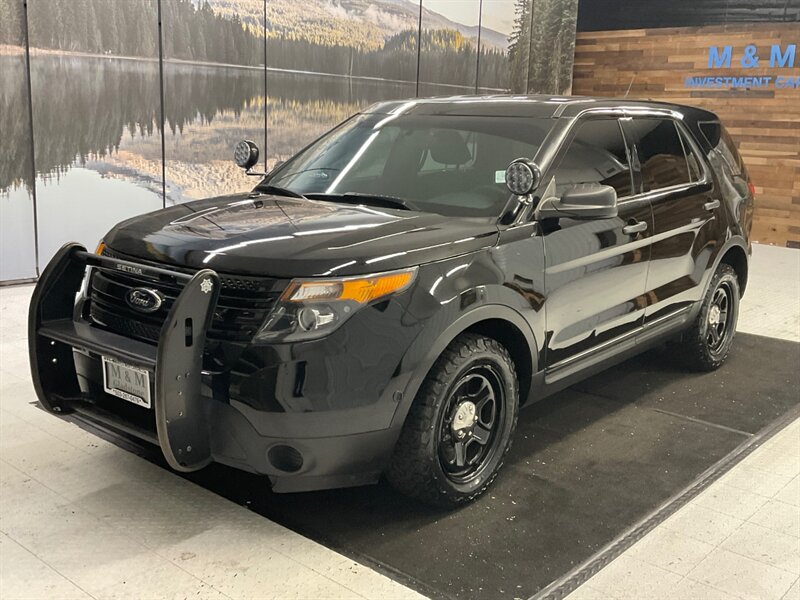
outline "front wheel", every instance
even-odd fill
[[[726,359],[731,349],[736,330],[740,297],[740,290],[736,273],[730,265],[722,263],[718,268],[713,277],[699,314],[689,330],[683,337],[683,343],[678,348],[682,353],[684,360],[691,368],[704,371],[711,371],[720,367]]]
[[[518,382],[514,363],[506,348],[494,339],[467,333],[456,338],[440,356],[426,378],[410,410],[386,475],[390,483],[402,493],[430,504],[452,507],[472,501],[486,491],[498,474],[510,445],[517,420],[519,399]]]

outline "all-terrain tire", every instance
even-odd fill
[[[699,371],[712,371],[718,369],[728,357],[735,334],[739,308],[740,290],[736,271],[729,265],[724,263],[719,265],[711,281],[700,311],[690,328],[682,335],[680,343],[672,346],[672,351],[691,369]],[[713,337],[710,332],[714,318],[710,320],[711,312],[721,293],[727,297],[727,313],[723,339],[716,344],[712,343]]]
[[[503,463],[517,423],[519,404],[518,380],[514,362],[506,348],[496,340],[472,333],[466,333],[457,337],[439,357],[425,379],[410,409],[386,474],[389,483],[403,494],[432,505],[452,508],[472,501],[485,492],[494,481]],[[454,480],[443,466],[440,454],[441,433],[443,418],[447,418],[446,411],[452,403],[456,386],[477,369],[495,374],[503,399],[496,430],[492,439],[495,445],[483,468],[469,481]]]

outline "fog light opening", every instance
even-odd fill
[[[277,445],[272,447],[268,451],[268,458],[271,464],[276,468],[284,472],[293,473],[299,471],[303,465],[303,458],[300,452],[296,449],[287,445]]]

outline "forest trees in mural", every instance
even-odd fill
[[[24,46],[24,25],[24,8],[21,0],[0,0],[0,44],[4,44],[14,46]]]
[[[509,38],[508,58],[509,62],[509,86],[511,90],[518,93],[527,91],[528,54],[530,47],[530,33],[532,5],[530,0],[516,0],[514,24],[512,32]]]
[[[24,39],[15,45],[18,51],[16,55],[7,57],[0,65],[2,69],[0,74],[0,139],[3,143],[0,149],[0,197],[11,188],[23,185],[29,189],[33,186],[33,171],[30,147],[29,117],[27,113],[28,101],[28,94],[23,49]]]
[[[158,56],[157,30],[144,24],[152,21],[157,4],[141,2],[110,2],[106,0],[50,0],[31,3],[28,16],[31,35],[38,48],[77,53],[154,58]],[[399,31],[378,42],[373,40],[368,44],[356,37],[347,41],[335,36],[325,36],[332,30],[323,28],[311,39],[285,28],[268,29],[266,42],[269,67],[276,68],[412,81],[416,75],[417,31],[412,29]],[[229,11],[222,14],[214,10],[208,1],[170,0],[161,4],[163,22],[171,24],[170,35],[164,37],[164,56],[186,61],[258,66],[264,64],[263,29],[253,25],[251,16]],[[477,42],[454,29],[443,28],[425,31],[422,50],[435,53],[436,73],[431,82],[460,85],[465,81],[462,65],[477,56]],[[500,89],[508,87],[507,57],[501,48],[485,43],[480,50],[483,76],[481,87]],[[0,25],[0,43],[17,43],[22,15],[17,0],[0,0],[5,17]]]
[[[29,23],[32,38],[38,47],[62,51],[153,58],[158,56],[157,29],[146,25],[154,21],[157,2],[110,2],[106,0],[50,0],[30,4]],[[218,15],[207,2],[197,5],[189,0],[182,0],[175,2],[161,2],[162,21],[176,24],[170,36],[165,37],[165,55],[178,59],[205,62],[247,64],[263,64],[263,42],[259,40],[256,31],[243,23],[240,17],[235,14],[228,18]]]
[[[515,20],[508,51],[511,89],[533,93],[568,94],[571,88],[578,0],[517,0],[515,8]]]
[[[533,0],[530,54],[528,68],[528,93],[546,93],[569,94],[571,90],[574,55],[578,0]]]
[[[432,83],[463,85],[468,79],[463,67],[480,51],[481,74],[480,87],[525,92],[564,93],[570,87],[577,0],[516,0],[514,28],[508,40],[508,50],[493,44],[480,44],[453,28],[458,24],[441,22],[433,28],[426,28],[422,51],[435,54],[435,73],[427,73]],[[349,20],[321,15],[313,15],[314,28],[306,34],[300,24],[290,27],[284,6],[278,23],[268,22],[266,32],[266,50],[270,67],[275,68],[411,81],[416,76],[417,30],[408,28],[389,34],[386,29],[372,31],[362,23],[349,26],[355,31],[365,31],[365,37],[342,38],[340,30]],[[157,30],[143,25],[152,19],[155,2],[109,2],[105,0],[49,0],[30,4],[29,15],[31,36],[40,48],[70,52],[155,58],[158,53]],[[187,61],[258,66],[264,64],[264,29],[254,24],[261,1],[239,4],[226,2],[224,12],[217,11],[209,0],[173,0],[161,3],[162,20],[174,25],[164,40],[165,57]],[[0,14],[9,15],[0,22],[0,43],[20,43],[22,14],[21,3],[16,0],[0,0]],[[397,21],[409,27],[408,13]],[[236,13],[236,7],[242,8],[244,14]]]
[[[144,25],[153,21],[152,11],[157,5],[144,2],[109,2],[105,0],[49,0],[45,2],[30,2],[28,10],[28,22],[31,40],[35,41],[36,47],[63,51],[98,54],[110,54],[156,58],[158,53],[157,29]]]

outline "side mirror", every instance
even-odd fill
[[[259,157],[259,150],[257,145],[253,142],[249,140],[243,140],[235,146],[234,153],[234,158],[236,165],[243,169],[248,170],[257,164]]]
[[[542,201],[536,210],[536,215],[539,219],[564,217],[582,219],[597,219],[612,218],[618,216],[617,197],[616,190],[612,187],[604,185],[587,184],[573,187],[565,192],[561,198],[550,197]]]
[[[517,196],[528,196],[538,185],[541,178],[541,172],[538,166],[530,160],[525,158],[518,158],[511,162],[507,168],[505,174],[505,182],[511,193]]]

